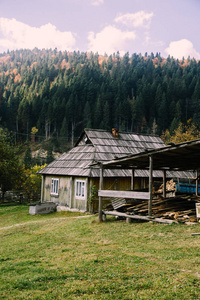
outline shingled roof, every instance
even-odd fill
[[[113,136],[112,132],[104,130],[85,129],[75,145],[71,150],[63,154],[48,165],[39,172],[42,174],[57,175],[76,176],[99,177],[99,167],[95,166],[91,167],[91,165],[97,162],[102,162],[109,161],[115,158],[120,158],[127,155],[140,153],[145,150],[158,149],[166,146],[164,143],[158,136],[154,136],[142,134],[128,133],[122,133],[120,132],[118,136]],[[131,171],[122,169],[118,170],[105,170],[105,177],[114,177],[131,176]],[[148,177],[148,170],[135,170],[135,177]],[[159,171],[154,171],[154,177],[162,177],[162,173]]]

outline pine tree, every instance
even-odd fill
[[[32,165],[32,156],[30,144],[28,144],[27,149],[25,153],[24,160],[25,169],[30,169]]]
[[[53,147],[51,142],[49,142],[47,152],[47,157],[46,162],[47,164],[51,163],[54,159],[53,152]]]
[[[108,102],[106,100],[106,102],[103,109],[103,122],[102,124],[104,129],[110,130],[109,129],[111,128],[110,123],[110,111]]]

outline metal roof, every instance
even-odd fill
[[[85,129],[78,140],[74,148],[63,154],[40,171],[41,174],[76,176],[99,177],[99,166],[91,166],[91,165],[99,162],[104,163],[112,161],[116,159],[138,154],[142,152],[150,150],[155,151],[158,149],[165,148],[165,144],[158,136],[154,136],[142,134],[128,133],[119,133],[119,137],[114,137],[111,132],[103,130]],[[131,172],[125,168],[120,170],[107,170],[104,176],[109,177],[119,177],[126,176],[131,177]],[[135,175],[137,177],[148,177],[148,170],[136,170]],[[174,173],[174,177],[189,177],[185,174],[178,174],[178,176]],[[162,172],[155,172],[155,177],[162,177]],[[169,174],[170,177],[173,177]]]

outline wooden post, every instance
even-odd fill
[[[102,216],[102,219],[105,223],[106,219],[106,215],[104,213]]]
[[[87,208],[88,204],[88,193],[85,200],[85,211],[88,211],[88,206]],[[86,191],[90,190],[90,188],[88,188],[88,183],[89,185],[88,181],[88,177],[86,180]],[[90,195],[89,194],[89,196],[90,196]]]
[[[103,188],[103,167],[101,163],[100,168],[100,176],[99,185],[99,189],[102,190]],[[102,198],[103,197],[99,196],[99,222],[102,222]]]
[[[92,183],[92,178],[90,178],[89,185],[89,197],[90,201],[89,202],[89,212],[92,213],[93,211],[92,195],[92,187],[93,181]]]
[[[70,205],[70,208],[72,208],[72,206],[74,203],[72,196],[73,198],[73,189],[75,180],[74,182],[73,177],[71,177],[70,180],[70,188],[69,192],[70,196],[70,203],[69,201]]]
[[[199,172],[199,171],[197,168],[196,173],[196,194],[198,197],[198,178],[199,174],[198,176]]]
[[[134,188],[134,169],[132,169],[131,182],[131,189],[133,192]]]
[[[166,170],[163,170],[163,197],[166,198]]]
[[[132,219],[128,217],[126,217],[126,223],[131,223],[132,221]]]
[[[148,209],[148,215],[151,216],[152,214],[152,196],[153,180],[153,160],[152,156],[149,156],[149,194]]]

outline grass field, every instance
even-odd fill
[[[166,225],[150,223],[134,223],[128,224],[110,217],[106,223],[99,224],[97,216],[93,216],[67,212],[57,213],[46,215],[28,215],[28,206],[12,206],[8,207],[0,207],[0,239],[1,243],[0,252],[0,299],[111,299],[200,299],[200,235],[192,236],[191,233],[200,232],[200,224],[194,225]]]

